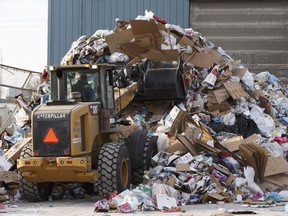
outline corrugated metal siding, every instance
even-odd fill
[[[242,0],[222,0],[218,1],[212,0],[192,0],[190,4],[190,26],[199,32],[217,46],[221,46],[229,55],[235,59],[241,59],[243,64],[248,67],[250,71],[257,72],[267,70],[275,74],[283,80],[287,82],[288,64],[287,58],[288,54],[288,5],[287,0],[280,0],[268,1],[252,0],[248,1]]]
[[[60,0],[49,0],[48,8],[49,12],[48,19],[48,64],[60,64],[61,58],[63,57],[70,47],[72,42],[79,38],[82,35],[90,35],[99,29],[113,29],[117,24],[114,19],[118,18],[125,20],[133,19],[140,15],[144,15],[145,10],[151,11],[156,15],[165,19],[170,23],[179,25],[185,28],[189,27],[189,0]]]

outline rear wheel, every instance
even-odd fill
[[[150,136],[147,131],[137,131],[133,133],[127,138],[126,144],[128,148],[132,165],[132,175],[131,180],[132,184],[139,184],[143,182],[143,179],[144,171],[149,169],[151,166],[151,160],[154,155],[158,152],[156,143],[158,138],[157,136]]]
[[[52,192],[53,188],[53,183],[35,183],[29,182],[26,180],[21,172],[18,172],[19,184],[19,192],[21,196],[21,199],[23,199],[31,201],[47,201]],[[23,148],[20,155],[20,159],[24,159],[29,158],[32,156],[32,144],[28,142]]]
[[[98,162],[98,170],[99,176],[98,185],[99,195],[104,198],[108,198],[111,192],[116,192],[120,193],[125,189],[129,188],[131,180],[131,167],[128,150],[125,144],[111,143],[107,143],[102,146],[100,152]]]

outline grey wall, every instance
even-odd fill
[[[93,34],[97,29],[113,29],[117,24],[114,19],[116,18],[127,20],[136,18],[139,15],[144,15],[145,9],[153,11],[155,15],[163,18],[170,23],[179,25],[185,28],[189,27],[189,0],[49,0],[48,9],[48,65],[59,65],[62,58],[69,49],[73,41],[77,40],[80,36]]]
[[[191,0],[190,5],[190,24],[193,29],[198,31],[217,46],[221,46],[234,60],[241,59],[243,64],[251,71],[256,73],[267,70],[271,73],[275,74],[286,83],[288,83],[287,75],[288,71],[288,0],[273,0],[275,1],[262,0]]]

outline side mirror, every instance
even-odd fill
[[[58,68],[57,70],[56,68],[56,74],[57,78],[61,79],[63,76],[63,71],[62,70]]]

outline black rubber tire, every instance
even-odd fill
[[[140,168],[139,169],[133,170],[132,173],[131,178],[131,182],[133,185],[137,185],[143,183],[143,181],[144,177],[143,179],[144,172],[145,170]]]
[[[35,202],[40,201],[47,201],[52,192],[53,188],[53,183],[35,183],[29,182],[23,177],[22,173],[18,171],[19,187],[19,192],[21,196],[21,200],[22,199]],[[32,145],[31,143],[27,143],[23,148],[20,154],[20,159],[30,158],[32,155]]]
[[[98,162],[98,171],[99,175],[98,184],[99,195],[103,198],[109,198],[111,192],[115,192],[120,193],[126,189],[130,187],[131,179],[131,164],[128,150],[125,144],[115,143],[107,143],[102,146],[100,152]]]
[[[157,141],[158,137],[156,136],[150,136],[147,131],[137,131],[133,133],[127,138],[126,144],[128,148],[130,154],[130,158],[132,163],[132,170],[131,183],[135,185],[139,184],[143,182],[143,179],[144,171],[149,169],[151,166],[151,160],[154,155],[158,152],[157,149]]]

